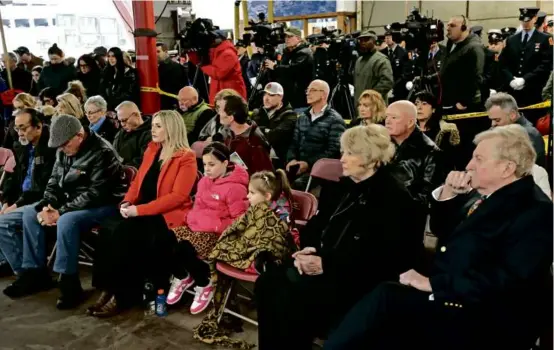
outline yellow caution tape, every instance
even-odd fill
[[[458,114],[450,115],[446,115],[441,119],[450,121],[454,120],[467,119],[487,116],[487,112],[476,112],[472,113]],[[551,106],[551,101],[545,101],[547,102],[543,102],[524,107],[518,109],[520,110],[539,109],[546,108]]]
[[[177,99],[179,99],[178,95],[172,94],[164,91],[160,89],[158,84],[156,84],[156,87],[142,87],[139,89],[143,92],[152,92],[171,97]]]

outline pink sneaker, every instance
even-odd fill
[[[213,297],[215,290],[211,283],[207,286],[203,287],[195,286],[195,296],[192,304],[190,310],[193,315],[203,312],[207,308]]]
[[[189,275],[184,279],[180,280],[174,277],[173,278],[169,292],[167,298],[167,305],[173,305],[179,302],[183,295],[185,291],[191,287],[195,282],[193,278]]]

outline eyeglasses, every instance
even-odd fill
[[[136,113],[132,113],[126,118],[118,118],[119,122],[122,124],[126,124],[130,119],[136,116]]]
[[[88,111],[84,112],[87,114],[85,115],[91,115],[95,114],[99,112],[101,112],[101,110],[98,110],[94,111]]]
[[[86,64],[79,64],[80,69],[81,68],[85,68],[90,67]]]
[[[31,125],[28,125],[24,126],[14,126],[14,129],[18,134],[21,130],[21,132],[25,132]]]

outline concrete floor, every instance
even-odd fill
[[[192,338],[192,328],[200,322],[204,315],[191,316],[188,310],[192,298],[188,294],[183,301],[169,312],[169,316],[164,318],[152,317],[145,317],[140,309],[132,310],[111,319],[103,320],[85,316],[84,309],[96,300],[98,293],[90,290],[90,271],[84,271],[82,279],[84,288],[88,290],[89,299],[78,309],[70,311],[59,311],[54,307],[59,291],[55,289],[18,300],[11,300],[0,293],[0,350],[17,349],[33,349],[37,350],[62,349],[90,350],[95,349],[181,349],[194,350],[217,349],[220,348],[204,344]],[[244,324],[245,331],[234,336],[256,344],[257,332],[252,325]],[[4,289],[13,279],[3,277],[0,281],[0,290]]]

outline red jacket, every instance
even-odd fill
[[[174,154],[171,159],[164,164],[161,169],[157,184],[157,199],[148,203],[137,206],[137,211],[139,216],[163,215],[164,218],[169,228],[179,227],[185,225],[185,217],[192,206],[192,202],[190,193],[196,180],[197,166],[195,153],[190,150],[185,151],[179,151]],[[145,176],[155,160],[157,153],[161,146],[155,142],[150,142],[144,154],[143,159],[136,177],[132,183],[124,199],[132,204],[136,203],[140,198],[140,190]]]
[[[203,177],[199,182],[193,208],[187,215],[186,222],[189,228],[195,232],[210,232],[221,234],[236,218],[245,213],[249,205],[247,198],[247,189],[249,181],[249,176],[246,170],[236,165],[233,170],[226,176],[213,180],[207,177]]]
[[[210,63],[201,67],[202,71],[211,78],[209,102],[214,106],[215,100],[215,95],[220,91],[227,88],[235,90],[245,99],[247,99],[247,93],[245,84],[243,78],[241,68],[236,49],[229,40],[225,40],[216,47],[210,48],[209,53]],[[196,65],[200,62],[195,52],[190,52],[189,57],[190,61]]]

